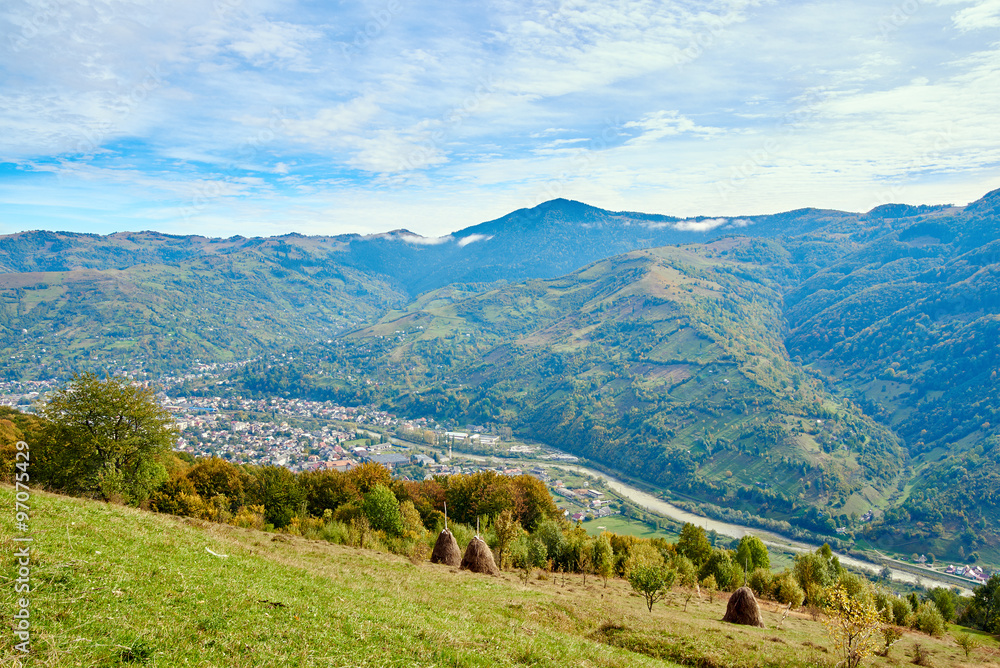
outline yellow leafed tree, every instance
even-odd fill
[[[831,638],[835,644],[838,655],[844,658],[842,664],[847,668],[857,668],[865,658],[873,654],[878,644],[878,636],[881,625],[879,612],[872,601],[864,596],[852,597],[843,586],[839,584],[827,591],[826,619],[824,623]]]

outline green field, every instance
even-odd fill
[[[783,610],[771,603],[762,604],[766,629],[722,623],[726,596],[702,597],[676,589],[650,612],[622,580],[611,579],[606,587],[595,577],[534,575],[525,585],[514,572],[492,578],[396,556],[280,534],[259,532],[45,493],[32,493],[30,531],[35,543],[30,575],[31,653],[28,660],[13,649],[9,634],[0,651],[1,666],[376,666],[594,666],[611,667],[695,665],[720,667],[765,666],[798,667],[833,666],[836,661],[821,623],[795,611],[782,621]],[[864,665],[897,666],[919,642],[938,667],[1000,666],[1000,650],[992,638],[967,662],[952,641],[906,632],[889,659],[876,658]],[[3,551],[3,610],[14,610],[16,565],[12,550]],[[4,507],[13,508],[14,491],[3,485],[0,500]],[[6,543],[14,536],[5,520],[2,537]]]
[[[680,533],[662,529],[654,529],[646,523],[619,515],[612,515],[604,518],[597,518],[591,521],[583,522],[582,525],[589,535],[597,536],[606,531],[623,535],[630,535],[642,538],[663,538],[675,543]]]

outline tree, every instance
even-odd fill
[[[962,615],[960,622],[966,625],[975,627],[990,633],[1000,633],[1000,574],[993,574],[985,584],[974,589],[972,603],[968,605]]]
[[[584,535],[578,539],[574,547],[577,553],[576,560],[577,570],[583,574],[583,583],[586,587],[586,576],[593,571],[593,559],[595,539],[588,538]]]
[[[969,634],[964,632],[962,633],[958,633],[954,636],[956,644],[964,651],[966,659],[968,658],[972,652],[980,646],[980,641]]]
[[[503,569],[506,561],[509,561],[508,547],[522,534],[523,530],[512,510],[508,508],[499,514],[493,522],[493,528],[497,543],[497,561],[500,568]]]
[[[692,561],[696,567],[700,568],[708,559],[712,552],[712,546],[703,528],[690,523],[686,523],[681,530],[677,546],[678,552]]]
[[[56,392],[40,411],[48,423],[37,451],[38,471],[42,480],[54,488],[77,493],[98,493],[106,500],[117,498],[136,505],[150,497],[156,487],[167,480],[167,472],[161,460],[169,451],[176,433],[169,412],[158,404],[151,388],[134,385],[122,378],[106,377],[102,380],[92,373],[75,376],[72,382]]]
[[[607,586],[607,580],[614,572],[614,556],[611,544],[607,536],[603,534],[597,538],[594,544],[593,551],[593,560],[595,573],[599,576],[603,578],[605,589]]]
[[[954,618],[957,605],[959,601],[959,596],[951,590],[941,587],[932,588],[928,593],[929,597],[940,612],[945,622],[949,622]]]
[[[212,457],[200,461],[186,473],[186,477],[193,485],[198,494],[204,499],[208,500],[219,495],[225,496],[234,509],[243,505],[245,487],[250,476],[241,469],[220,458]]]
[[[818,604],[823,592],[823,588],[830,586],[843,570],[828,544],[821,547],[814,553],[799,554],[794,557],[793,573],[806,595],[808,604]]]
[[[553,561],[556,567],[565,560],[567,542],[564,534],[558,523],[554,520],[543,520],[536,528],[533,535],[544,547],[547,558]]]
[[[736,563],[733,550],[714,549],[698,574],[702,578],[713,575],[720,590],[733,591],[743,585],[746,575],[741,565]]]
[[[521,475],[511,479],[510,484],[516,517],[523,527],[529,531],[533,530],[544,519],[558,516],[558,511],[546,485],[541,481],[529,475]]]
[[[276,528],[287,526],[305,504],[305,493],[299,485],[296,475],[283,466],[266,466],[254,471],[254,480],[251,486],[252,490],[248,495],[248,505],[252,503],[264,507],[264,520]]]
[[[837,585],[826,592],[827,608],[827,618],[823,619],[830,636],[846,668],[857,668],[866,657],[871,655],[879,644],[878,636],[881,626],[880,614],[869,597],[851,597],[843,586]]]
[[[765,545],[757,536],[747,535],[741,539],[736,552],[736,561],[747,573],[751,573],[759,568],[766,570],[770,568],[770,564],[768,551]]]
[[[633,590],[641,594],[644,598],[650,613],[654,604],[665,597],[673,583],[676,572],[662,565],[655,565],[639,564],[631,569],[627,579]]]
[[[364,497],[362,508],[364,514],[373,529],[384,531],[390,535],[399,536],[403,530],[403,517],[400,511],[399,503],[392,491],[384,485],[376,484]]]

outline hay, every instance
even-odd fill
[[[440,534],[435,544],[431,557],[431,562],[436,564],[440,563],[450,566],[459,566],[462,560],[462,555],[456,539],[452,533],[445,528]]]
[[[481,537],[476,536],[468,545],[460,566],[461,569],[468,570],[478,573],[485,573],[496,576],[500,574],[500,571],[496,564],[494,557],[489,547]]]
[[[745,586],[738,589],[731,595],[723,621],[744,625],[764,627],[763,621],[759,606],[752,591],[749,587]]]

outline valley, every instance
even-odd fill
[[[931,552],[941,560],[1000,562],[1000,472],[1000,417],[997,349],[1000,191],[964,207],[880,207],[864,214],[806,209],[781,214],[713,220],[606,211],[560,199],[430,241],[404,230],[366,236],[207,239],[140,232],[100,236],[33,232],[0,238],[4,308],[0,314],[0,373],[9,382],[51,382],[88,369],[168,384],[172,395],[297,399],[379,410],[456,429],[471,424],[546,444],[685,498],[718,517],[752,517],[757,525],[904,553]]]

